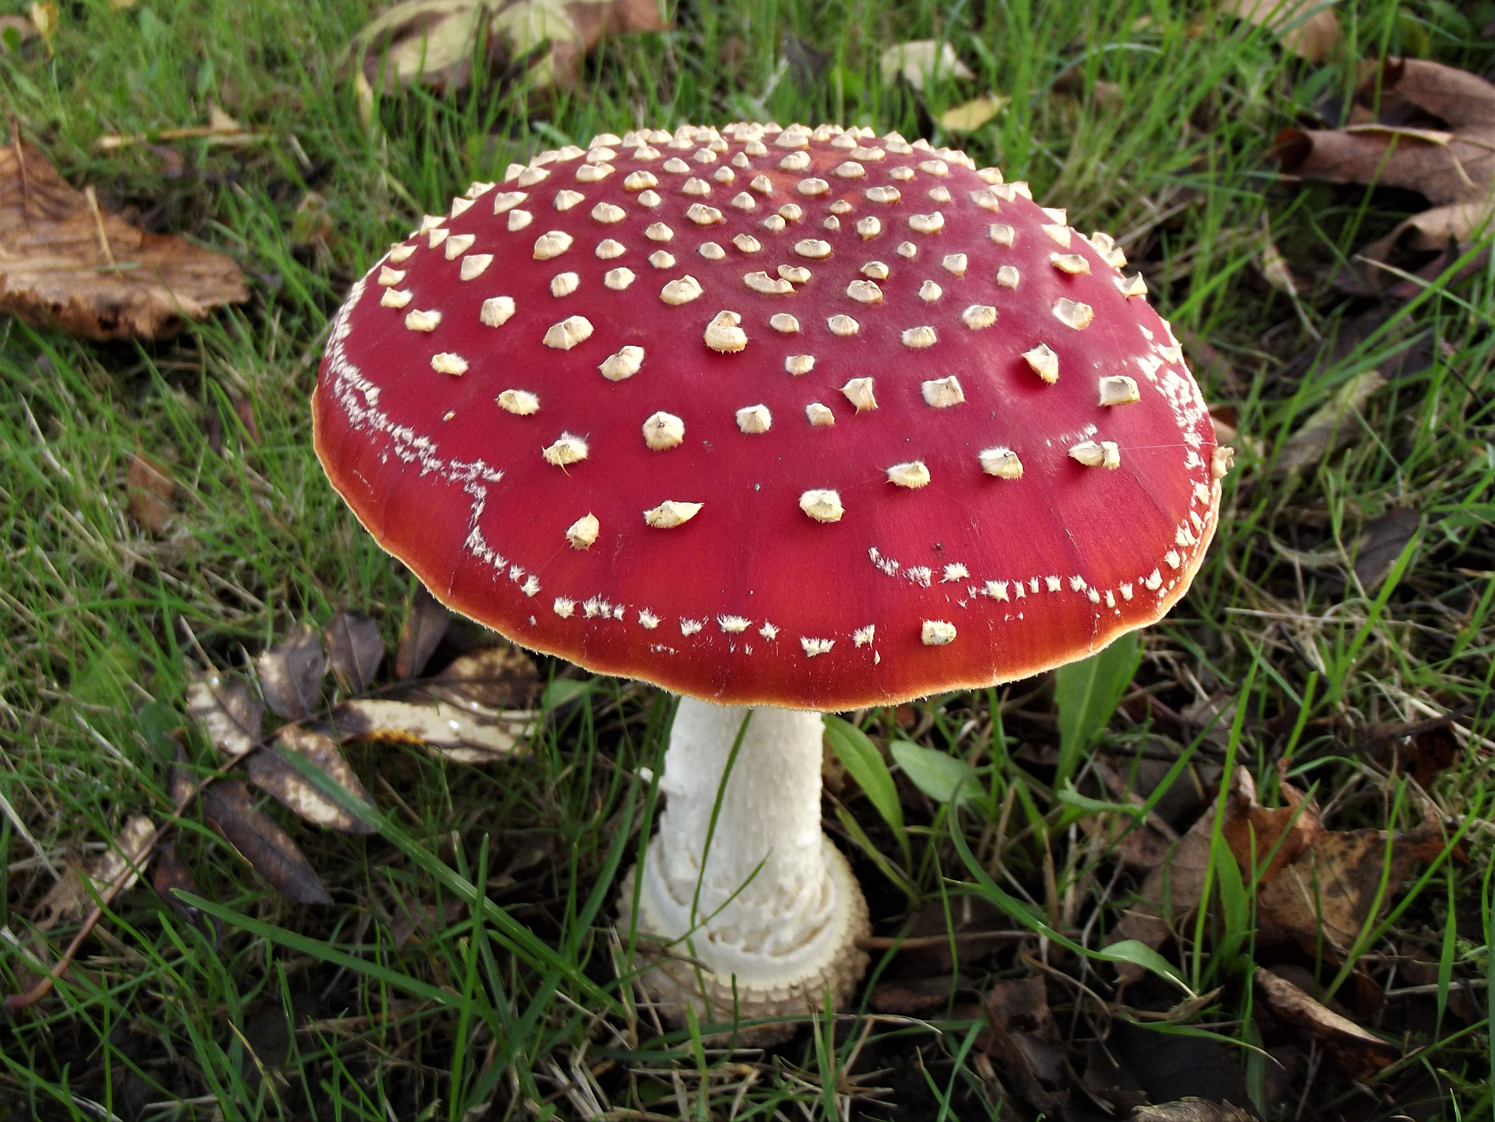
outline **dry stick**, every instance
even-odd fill
[[[11,120],[12,142],[17,162],[22,196],[22,213],[23,219],[29,226],[29,185],[21,139],[19,120],[16,116],[12,115]]]
[[[46,997],[52,990],[56,982],[66,974],[82,945],[102,917],[104,910],[132,876],[139,875],[149,862],[160,839],[171,826],[171,822],[165,822],[155,830],[137,855],[129,855],[126,865],[99,893],[98,902],[84,921],[81,928],[63,955],[47,975],[29,990],[23,993],[7,995],[2,1004],[5,1012],[14,1012],[32,1006]],[[215,777],[209,776],[194,787],[174,807],[172,818],[180,817],[186,808]]]
[[[111,248],[97,200],[94,186],[90,184],[85,187],[84,192],[92,216],[94,220],[100,246],[107,263],[112,266],[116,264]]]

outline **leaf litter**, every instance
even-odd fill
[[[1440,253],[1431,266],[1417,270],[1426,279],[1451,262],[1454,252],[1467,250],[1495,216],[1495,84],[1465,70],[1428,60],[1410,58],[1363,64],[1346,126],[1335,129],[1287,129],[1279,134],[1272,150],[1287,174],[1341,184],[1377,184],[1415,191],[1427,197],[1431,207],[1400,222],[1390,233],[1365,247],[1361,255],[1372,262],[1391,263],[1408,253]],[[1365,282],[1372,291],[1395,280],[1373,269]],[[1397,294],[1412,293],[1416,288],[1397,288]]]
[[[1334,831],[1323,828],[1318,804],[1284,780],[1278,784],[1287,806],[1269,809],[1258,804],[1255,783],[1246,768],[1236,768],[1226,799],[1220,833],[1248,885],[1255,877],[1257,937],[1260,942],[1302,940],[1312,947],[1320,938],[1330,952],[1342,957],[1355,943],[1377,903],[1396,893],[1416,865],[1434,860],[1445,850],[1443,832],[1435,820],[1398,834],[1379,830]],[[1136,939],[1157,950],[1173,937],[1175,929],[1197,911],[1210,867],[1216,808],[1212,804],[1175,846],[1167,859],[1148,873],[1135,902],[1114,929],[1111,940]],[[1124,977],[1140,978],[1139,968],[1124,963],[1118,967]]]
[[[102,207],[92,186],[76,191],[57,171],[41,150],[13,135],[10,143],[0,147],[0,255],[7,264],[0,276],[0,309],[38,328],[59,330],[92,341],[168,338],[181,330],[187,319],[204,319],[213,308],[246,301],[249,295],[240,269],[231,257],[195,246],[179,236],[147,233]]]
[[[475,62],[498,74],[514,64],[523,64],[534,87],[574,87],[579,77],[581,59],[609,34],[668,30],[653,0],[403,0],[384,11],[359,32],[349,46],[360,96],[367,101],[381,84],[385,93],[402,85],[418,84],[446,91],[461,89],[470,83]],[[479,46],[487,42],[487,57],[479,58]]]

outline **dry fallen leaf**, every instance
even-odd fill
[[[248,292],[237,264],[230,257],[199,248],[179,237],[150,234],[101,209],[91,189],[74,191],[37,147],[15,141],[0,148],[0,256],[6,263],[0,275],[0,312],[8,312],[30,324],[94,340],[163,338],[179,332],[186,318],[204,318],[211,307],[248,300]]]
[[[304,855],[282,828],[258,809],[244,784],[236,779],[221,779],[202,791],[201,799],[204,815],[246,861],[278,891],[295,902],[306,904],[332,904],[332,898]]]
[[[274,745],[251,755],[245,765],[249,779],[299,816],[317,825],[353,834],[371,834],[375,830],[321,791],[285,758],[287,754],[295,754],[318,769],[355,799],[373,808],[373,802],[334,742],[323,734],[293,724],[284,726],[277,731]]]
[[[404,680],[419,676],[447,631],[451,618],[450,614],[423,585],[417,585],[410,608],[402,625],[395,656],[395,673],[397,678]]]
[[[1354,572],[1362,587],[1368,593],[1373,592],[1384,580],[1408,543],[1421,527],[1421,514],[1417,509],[1410,507],[1393,507],[1367,524],[1355,547]]]
[[[519,60],[528,60],[530,77],[536,86],[573,85],[579,75],[580,59],[607,34],[664,30],[669,26],[661,20],[654,0],[403,0],[376,17],[352,42],[361,112],[367,102],[368,123],[372,121],[373,90],[417,83],[445,90],[459,89],[469,83],[475,56],[486,29],[489,58],[482,62],[496,70]]]
[[[383,656],[383,642],[378,625],[369,616],[340,609],[328,623],[325,633],[331,668],[343,690],[352,694],[362,693],[373,680]]]
[[[504,760],[520,749],[537,714],[528,710],[507,711],[491,715],[479,715],[446,703],[421,704],[399,701],[366,699],[346,702],[333,709],[333,722],[339,739],[381,741],[419,745],[434,754],[459,763],[483,764]]]
[[[518,648],[507,646],[486,648],[458,657],[435,677],[428,689],[430,693],[448,702],[486,716],[494,710],[526,709],[533,705],[539,690],[538,672],[530,656]]]
[[[1307,1032],[1321,1043],[1352,1079],[1366,1079],[1402,1056],[1400,1048],[1374,1035],[1347,1018],[1329,1009],[1293,983],[1268,969],[1260,968],[1253,975],[1269,1009],[1279,1018]]]
[[[175,484],[168,470],[142,453],[134,453],[131,458],[126,484],[128,517],[156,534],[164,532],[173,513],[172,502],[175,491]]]
[[[1285,49],[1312,62],[1321,62],[1329,57],[1340,38],[1339,22],[1333,8],[1334,0],[1227,0],[1220,10],[1222,14],[1231,15],[1272,31]]]
[[[1219,1103],[1197,1098],[1186,1098],[1180,1100],[1153,1105],[1141,1105],[1128,1117],[1127,1122],[1254,1122],[1253,1116],[1245,1110],[1228,1102]]]
[[[58,28],[59,14],[58,5],[52,0],[33,0],[29,8],[30,20],[37,32],[48,45],[49,50],[53,38]]]
[[[241,679],[210,671],[195,678],[186,687],[186,705],[189,715],[199,722],[217,750],[225,756],[234,760],[258,747],[261,734],[264,705]]]
[[[205,918],[200,909],[187,903],[180,894],[184,893],[201,896],[200,890],[186,865],[182,860],[173,841],[158,848],[152,878],[152,886],[177,914],[189,923],[199,923]],[[222,939],[222,922],[215,917],[210,917],[210,925],[214,933],[215,948]]]
[[[1320,939],[1340,953],[1347,951],[1359,935],[1385,880],[1387,899],[1395,895],[1415,865],[1435,859],[1443,850],[1444,840],[1435,823],[1401,834],[1388,835],[1379,830],[1319,831],[1305,853],[1270,880],[1263,883],[1258,895],[1260,932],[1264,939],[1287,936],[1312,941]]]
[[[1257,875],[1257,927],[1263,941],[1297,939],[1311,945],[1320,941],[1340,954],[1349,949],[1367,921],[1385,878],[1384,908],[1417,863],[1434,860],[1445,844],[1437,824],[1431,822],[1407,833],[1389,835],[1377,830],[1333,831],[1322,829],[1318,806],[1286,782],[1279,783],[1286,806],[1275,810],[1259,806],[1254,781],[1243,767],[1232,776],[1220,831],[1248,884]],[[1112,942],[1133,937],[1156,949],[1169,939],[1174,925],[1197,909],[1209,863],[1215,811],[1213,804],[1178,843],[1168,861],[1149,872],[1135,902],[1113,930]],[[1124,963],[1117,968],[1125,978],[1141,977],[1139,969]]]
[[[1358,415],[1373,394],[1387,383],[1380,371],[1372,369],[1354,376],[1343,385],[1330,400],[1309,416],[1300,429],[1284,442],[1273,468],[1273,479],[1280,479],[1322,459],[1326,454],[1350,443],[1361,430]]]
[[[917,40],[897,44],[883,51],[879,60],[882,79],[885,84],[891,84],[901,75],[914,90],[923,90],[927,84],[943,78],[974,79],[976,74],[959,59],[951,43],[932,40]]]
[[[1433,207],[1399,225],[1390,234],[1367,247],[1362,255],[1374,261],[1388,261],[1394,250],[1437,251],[1453,244],[1467,248],[1495,214],[1495,85],[1467,71],[1426,60],[1406,59],[1365,66],[1348,127],[1330,130],[1287,130],[1279,135],[1273,150],[1287,173],[1336,183],[1381,184],[1420,192]]]
[[[1003,111],[1010,102],[1011,98],[993,93],[989,93],[945,110],[939,117],[940,124],[949,130],[969,132],[976,130],[990,121]]]
[[[115,898],[134,886],[148,861],[156,827],[148,817],[136,815],[129,818],[109,849],[82,869],[71,867],[36,906],[37,930],[47,931],[61,922],[78,922],[94,908],[96,900],[117,880],[121,881]]]
[[[327,669],[327,659],[323,651],[319,633],[309,625],[302,623],[294,626],[286,638],[261,653],[255,663],[263,696],[272,711],[289,721],[299,721],[310,715],[316,708],[320,699],[322,679]]]

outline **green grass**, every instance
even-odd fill
[[[131,813],[167,819],[169,749],[140,719],[148,701],[180,709],[186,678],[202,660],[239,667],[301,619],[321,624],[342,605],[373,614],[392,644],[413,590],[410,576],[372,543],[328,487],[310,451],[307,402],[330,313],[383,246],[467,184],[536,149],[634,125],[756,117],[869,125],[963,145],[1084,227],[1114,232],[1191,351],[1210,401],[1233,407],[1245,435],[1211,556],[1185,603],[1143,638],[1138,683],[1172,712],[1208,697],[1236,700],[1213,732],[1125,709],[1103,741],[1123,775],[1186,749],[1160,807],[1239,760],[1272,792],[1279,760],[1328,807],[1334,829],[1417,825],[1416,801],[1388,773],[1387,726],[1465,708],[1474,730],[1431,794],[1452,821],[1488,816],[1495,588],[1495,412],[1490,270],[1385,304],[1345,296],[1321,278],[1405,215],[1406,197],[1279,182],[1263,155],[1275,134],[1347,93],[1357,59],[1407,50],[1486,72],[1491,5],[1373,1],[1344,8],[1345,56],[1321,68],[1282,58],[1268,33],[1175,5],[797,3],[681,5],[673,32],[608,41],[586,64],[580,88],[554,95],[486,78],[451,96],[418,91],[383,99],[368,130],[336,57],[370,12],[352,0],[217,5],[145,0],[126,10],[90,0],[65,6],[55,41],[0,54],[0,100],[73,182],[240,260],[254,297],[165,344],[91,346],[0,320],[0,792],[15,811],[0,826],[0,990],[29,986],[26,953],[59,954],[77,925],[33,934],[34,909],[60,869],[94,854]],[[647,838],[655,804],[639,769],[658,768],[671,705],[654,690],[606,679],[549,712],[528,754],[498,767],[464,768],[391,746],[353,749],[352,760],[385,817],[371,839],[316,832],[280,814],[338,900],[335,908],[300,909],[274,894],[192,810],[179,821],[179,847],[221,932],[184,920],[144,886],[119,899],[54,997],[0,1025],[0,1115],[27,1118],[587,1118],[592,1102],[627,1118],[835,1118],[911,1118],[991,1118],[1004,1091],[988,1075],[969,1008],[954,1000],[919,1024],[846,1013],[770,1053],[724,1050],[694,1027],[661,1033],[631,1001],[626,934],[611,931],[612,890]],[[921,913],[957,920],[996,888],[1087,948],[1099,948],[1135,881],[1089,833],[1101,815],[1051,788],[1059,738],[1050,679],[846,716],[884,750],[895,736],[965,758],[988,788],[951,818],[898,774],[899,832],[852,786],[825,819],[866,885],[881,936]],[[1386,958],[1410,941],[1460,979],[1491,971],[1488,824],[1471,819],[1463,853],[1388,902],[1406,906],[1360,940],[1365,984],[1395,987]],[[1491,1112],[1491,1033],[1442,1010],[1442,1027],[1407,1039],[1437,1047],[1362,1091],[1316,1060],[1290,1077],[1271,1117],[1336,1110],[1367,1119],[1436,1071],[1445,1119]],[[1183,1022],[1243,1044],[1265,1044],[1248,977],[1255,946],[1248,888],[1223,864],[1221,925],[1169,953],[1197,992],[1218,991]],[[1286,479],[1272,469],[1303,420],[1371,368],[1387,377],[1341,444]],[[160,146],[101,152],[98,136],[204,123],[213,102],[269,138],[243,150],[182,141],[182,173],[167,177]],[[1306,568],[1304,555],[1354,554],[1365,526],[1395,506],[1420,511],[1421,528],[1384,585],[1362,589],[1341,562]],[[915,94],[880,81],[876,55],[900,39],[948,38],[979,79]],[[167,466],[179,485],[175,522],[158,538],[125,517],[125,477],[137,449]],[[1014,99],[1003,116],[969,137],[942,136],[937,113],[985,88]],[[1303,318],[1256,267],[1267,228],[1304,283]],[[1050,989],[1066,1035],[1089,1038],[1103,1013],[1071,985]],[[1026,973],[1009,940],[960,962],[972,983]],[[321,247],[293,244],[296,210],[311,191],[324,199],[331,231]],[[1049,949],[1055,968],[1115,1001],[1110,969]],[[1168,1009],[1179,994],[1161,982],[1120,998],[1137,1009]],[[1260,1097],[1271,1076],[1259,1051],[1228,1051]],[[805,45],[827,57],[815,75],[785,60]],[[895,977],[908,961],[887,951],[871,977]],[[213,754],[195,733],[188,748],[205,772]],[[252,407],[257,443],[235,409]],[[993,879],[980,885],[960,850]]]

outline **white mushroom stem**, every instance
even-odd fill
[[[823,723],[820,714],[762,707],[752,710],[682,698],[675,720],[659,789],[668,797],[658,833],[648,847],[639,895],[638,930],[675,943],[673,952],[702,961],[711,969],[701,976],[682,963],[665,961],[647,976],[646,985],[669,1011],[680,1017],[688,1001],[710,1022],[732,1020],[734,980],[740,1018],[807,1012],[822,1008],[827,989],[837,1005],[845,1002],[868,961],[855,942],[869,931],[865,901],[845,859],[822,833],[820,801]],[[631,905],[629,884],[621,901],[625,914]]]

